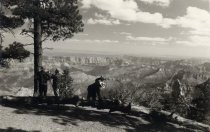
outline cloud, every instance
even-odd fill
[[[210,14],[208,11],[194,7],[187,7],[186,14],[182,16],[179,16],[175,18],[164,18],[162,14],[157,12],[156,13],[144,12],[140,10],[135,0],[112,0],[112,2],[111,2],[107,0],[82,0],[83,8],[89,8],[93,6],[105,12],[106,14],[106,18],[104,18],[99,14],[95,15],[96,19],[90,18],[88,21],[88,23],[96,24],[97,23],[109,25],[118,24],[122,21],[133,23],[137,22],[153,24],[165,28],[169,28],[173,26],[175,26],[183,28],[188,30],[188,33],[186,37],[186,40],[181,40],[177,43],[184,43],[190,46],[196,46],[200,45],[203,46],[207,46],[208,42],[208,38],[210,35]],[[162,3],[163,6],[165,1],[165,6],[167,6],[172,1],[168,0],[148,0],[146,1],[149,3],[153,4],[154,3]],[[131,38],[127,37],[127,39],[134,40],[143,40],[143,39],[147,41],[151,40],[156,41],[154,40],[164,41],[164,39],[156,38],[151,39],[139,37],[133,37],[133,39],[131,35]],[[140,0],[145,2],[146,0]]]
[[[111,25],[116,25],[120,24],[120,21],[119,20],[107,19],[106,18],[98,19],[89,18],[87,21],[87,24],[98,24]]]
[[[87,24],[96,24],[111,25],[116,25],[121,24],[119,20],[108,18],[110,17],[97,13],[95,13],[95,18],[90,18],[87,20]]]
[[[208,11],[201,9],[200,9],[196,7],[188,7],[185,15],[176,19],[176,25],[177,25],[183,28],[189,29],[187,36],[188,34],[188,36],[187,40],[183,41],[177,41],[178,44],[184,44],[190,46],[195,46],[193,47],[200,46],[210,46],[209,41],[210,43],[210,14]]]
[[[82,4],[83,4],[82,8],[90,8],[91,4],[91,0],[81,0]]]
[[[133,41],[138,41],[142,42],[146,44],[157,45],[165,45],[169,43],[173,38],[171,37],[167,38],[157,37],[133,37],[135,36],[128,35],[127,37],[126,35],[126,40]]]
[[[96,12],[95,14],[94,14],[96,18],[106,18],[108,17],[104,15]]]
[[[83,8],[89,8],[92,6],[104,11],[112,18],[123,21],[132,22],[138,22],[155,24],[164,28],[169,28],[173,25],[177,25],[182,27],[185,28],[189,28],[194,29],[194,33],[200,34],[202,32],[206,32],[206,34],[209,33],[210,28],[206,29],[202,27],[209,27],[209,23],[210,17],[209,13],[205,10],[200,9],[195,7],[188,7],[187,10],[186,15],[173,19],[171,18],[164,18],[162,14],[157,12],[156,13],[144,12],[140,10],[135,0],[112,0],[112,2],[105,0],[82,0]],[[140,0],[142,1],[146,1],[149,3],[165,3],[165,5],[170,4],[171,0]],[[106,23],[111,24],[111,22],[108,22],[107,19],[103,20],[101,15],[97,14],[96,16],[101,19],[96,20],[95,24],[96,23]],[[92,23],[94,23],[93,20]]]
[[[92,42],[97,43],[119,43],[119,41],[117,40],[112,40],[106,39],[102,40],[96,39],[83,39],[85,40],[77,39],[71,39],[67,41],[72,42],[83,42],[94,43]]]
[[[188,6],[186,15],[182,17],[178,17],[176,20],[177,25],[178,25],[184,28],[189,28],[191,30],[190,33],[196,35],[210,35],[210,16],[209,12],[208,12],[205,10],[200,9],[195,7],[189,7]]]
[[[127,36],[131,35],[131,33],[125,32],[121,32],[118,34],[122,35],[126,35]]]
[[[168,39],[159,37],[136,37],[130,36],[126,36],[127,41],[128,40],[141,41],[153,41],[162,42],[166,42],[171,40],[171,38]]]
[[[205,47],[210,47],[210,14],[208,11],[195,7],[188,7],[184,16],[180,16],[174,19],[171,19],[169,23],[169,25],[175,25],[183,28],[188,29],[187,34],[186,33],[183,35],[186,35],[186,40],[184,40],[176,41],[177,44],[184,44],[190,46],[196,47],[200,46]]]
[[[99,18],[94,21],[89,19],[90,23],[103,23],[109,25],[113,24],[111,23],[120,24],[116,20],[125,21],[130,22],[139,22],[146,23],[155,24],[164,28],[169,28],[174,25],[176,25],[184,28],[188,28],[192,29],[192,33],[197,34],[209,34],[210,28],[210,15],[206,10],[200,9],[196,7],[188,7],[185,15],[173,19],[171,18],[164,18],[162,14],[157,12],[156,13],[144,12],[140,10],[135,0],[112,0],[112,2],[105,0],[82,0],[83,8],[89,8],[92,6],[104,11],[112,18],[116,21],[111,22],[106,19],[102,19],[102,15],[98,14],[94,16],[98,17]],[[149,3],[165,3],[165,5],[170,4],[171,0],[140,0],[142,1],[146,1]]]
[[[111,2],[107,0],[81,0],[82,6],[83,4],[82,8],[86,8],[87,9],[91,7],[92,6],[104,11],[112,18],[123,21],[132,22],[138,22],[155,24],[164,28],[168,28],[173,24],[173,20],[169,18],[163,18],[162,14],[160,13],[156,13],[144,12],[140,10],[135,0],[112,0]],[[95,22],[96,21],[91,20],[90,23],[107,23],[111,24],[106,20],[100,19]]]
[[[172,0],[138,0],[143,2],[145,2],[143,3],[154,4],[159,6],[168,7],[170,5],[171,1]]]
[[[210,47],[209,41],[210,43],[210,37],[209,36],[205,36],[193,35],[194,36],[190,36],[188,39],[190,40],[185,41],[187,40],[183,41],[185,40],[180,41],[176,41],[177,44],[182,44],[193,47],[198,47],[199,46],[206,47]]]

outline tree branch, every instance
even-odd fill
[[[41,41],[43,42],[47,40],[48,36],[46,37]]]
[[[44,47],[43,50],[45,49],[46,50],[53,50],[55,48]]]
[[[33,36],[29,34],[24,34],[27,35],[28,37],[35,38]]]
[[[29,46],[34,44],[35,43],[32,43],[28,44],[23,44],[23,46]]]

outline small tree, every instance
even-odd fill
[[[161,90],[158,86],[157,88],[146,88],[148,89],[142,88],[144,89],[138,88],[140,89],[136,90],[136,94],[134,98],[134,100],[137,104],[145,106],[153,109],[154,110],[161,110],[163,107],[163,105],[161,101],[163,100],[163,98]]]
[[[208,100],[205,100],[207,99],[200,97],[202,98],[197,98],[192,101],[193,107],[190,107],[190,111],[188,115],[188,118],[198,121],[203,122],[201,121],[205,121],[207,116],[205,115],[207,114],[209,110],[208,109]]]
[[[73,90],[74,90],[72,85],[73,81],[73,80],[69,74],[69,69],[65,69],[63,72],[63,75],[61,76],[60,87],[59,92],[59,96],[63,98],[70,97],[74,96],[73,95]]]
[[[190,107],[192,108],[189,110],[191,110],[189,115],[188,116],[189,118],[194,119],[198,121],[205,121],[207,119],[210,108],[209,106],[210,98],[210,79],[208,79],[208,80],[201,84],[199,84],[195,87],[196,91],[197,95],[198,93],[197,97],[192,100],[192,103],[194,107]]]
[[[112,85],[112,89],[104,89],[102,93],[102,94],[104,97],[112,100],[113,99],[119,100],[123,103],[131,103],[131,102],[135,103],[136,99],[135,101],[137,95],[137,91],[139,91],[140,90],[139,85],[140,84],[135,84],[131,82],[124,82],[124,81],[120,79],[116,79],[114,83],[117,85],[113,86]]]
[[[112,99],[120,100],[123,103],[127,103],[132,101],[132,92],[134,85],[130,83],[125,83],[121,80],[116,80],[115,83],[116,84],[118,85],[112,87],[112,89],[104,89],[102,93],[102,94],[105,98]]]
[[[2,54],[2,58],[5,59],[16,59],[20,61],[21,61],[26,58],[30,56],[30,52],[25,49],[23,44],[22,44],[18,42],[13,42],[13,44],[10,44],[9,47],[6,47]]]

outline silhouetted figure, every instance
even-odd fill
[[[60,88],[60,84],[61,76],[59,72],[60,71],[56,69],[55,71],[55,75],[54,73],[51,77],[53,81],[52,87],[53,87],[54,94],[57,98],[58,96],[58,91]]]
[[[105,79],[102,77],[98,78],[94,81],[96,82],[88,86],[87,91],[88,91],[87,98],[89,102],[92,102],[92,105],[95,105],[96,98],[97,96],[99,101],[101,101],[102,98],[101,95],[100,91],[102,90],[100,89],[105,87],[104,82]]]
[[[49,79],[50,81],[50,76],[48,72],[45,72],[43,67],[41,67],[39,73],[38,74],[39,88],[39,97],[40,95],[42,98],[43,94],[46,98],[47,94],[47,83]]]

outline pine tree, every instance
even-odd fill
[[[42,43],[43,41],[48,39],[53,41],[57,41],[62,39],[64,40],[73,37],[74,34],[83,31],[83,27],[84,25],[82,21],[82,17],[79,13],[78,6],[78,1],[76,0],[4,0],[0,2],[2,3],[4,7],[10,8],[13,14],[13,18],[18,18],[22,20],[26,19],[31,20],[32,23],[28,29],[23,29],[22,34],[28,35],[33,37],[34,43],[33,42],[34,48],[34,94],[37,93],[38,89],[38,82],[37,78],[39,67],[42,66]]]

